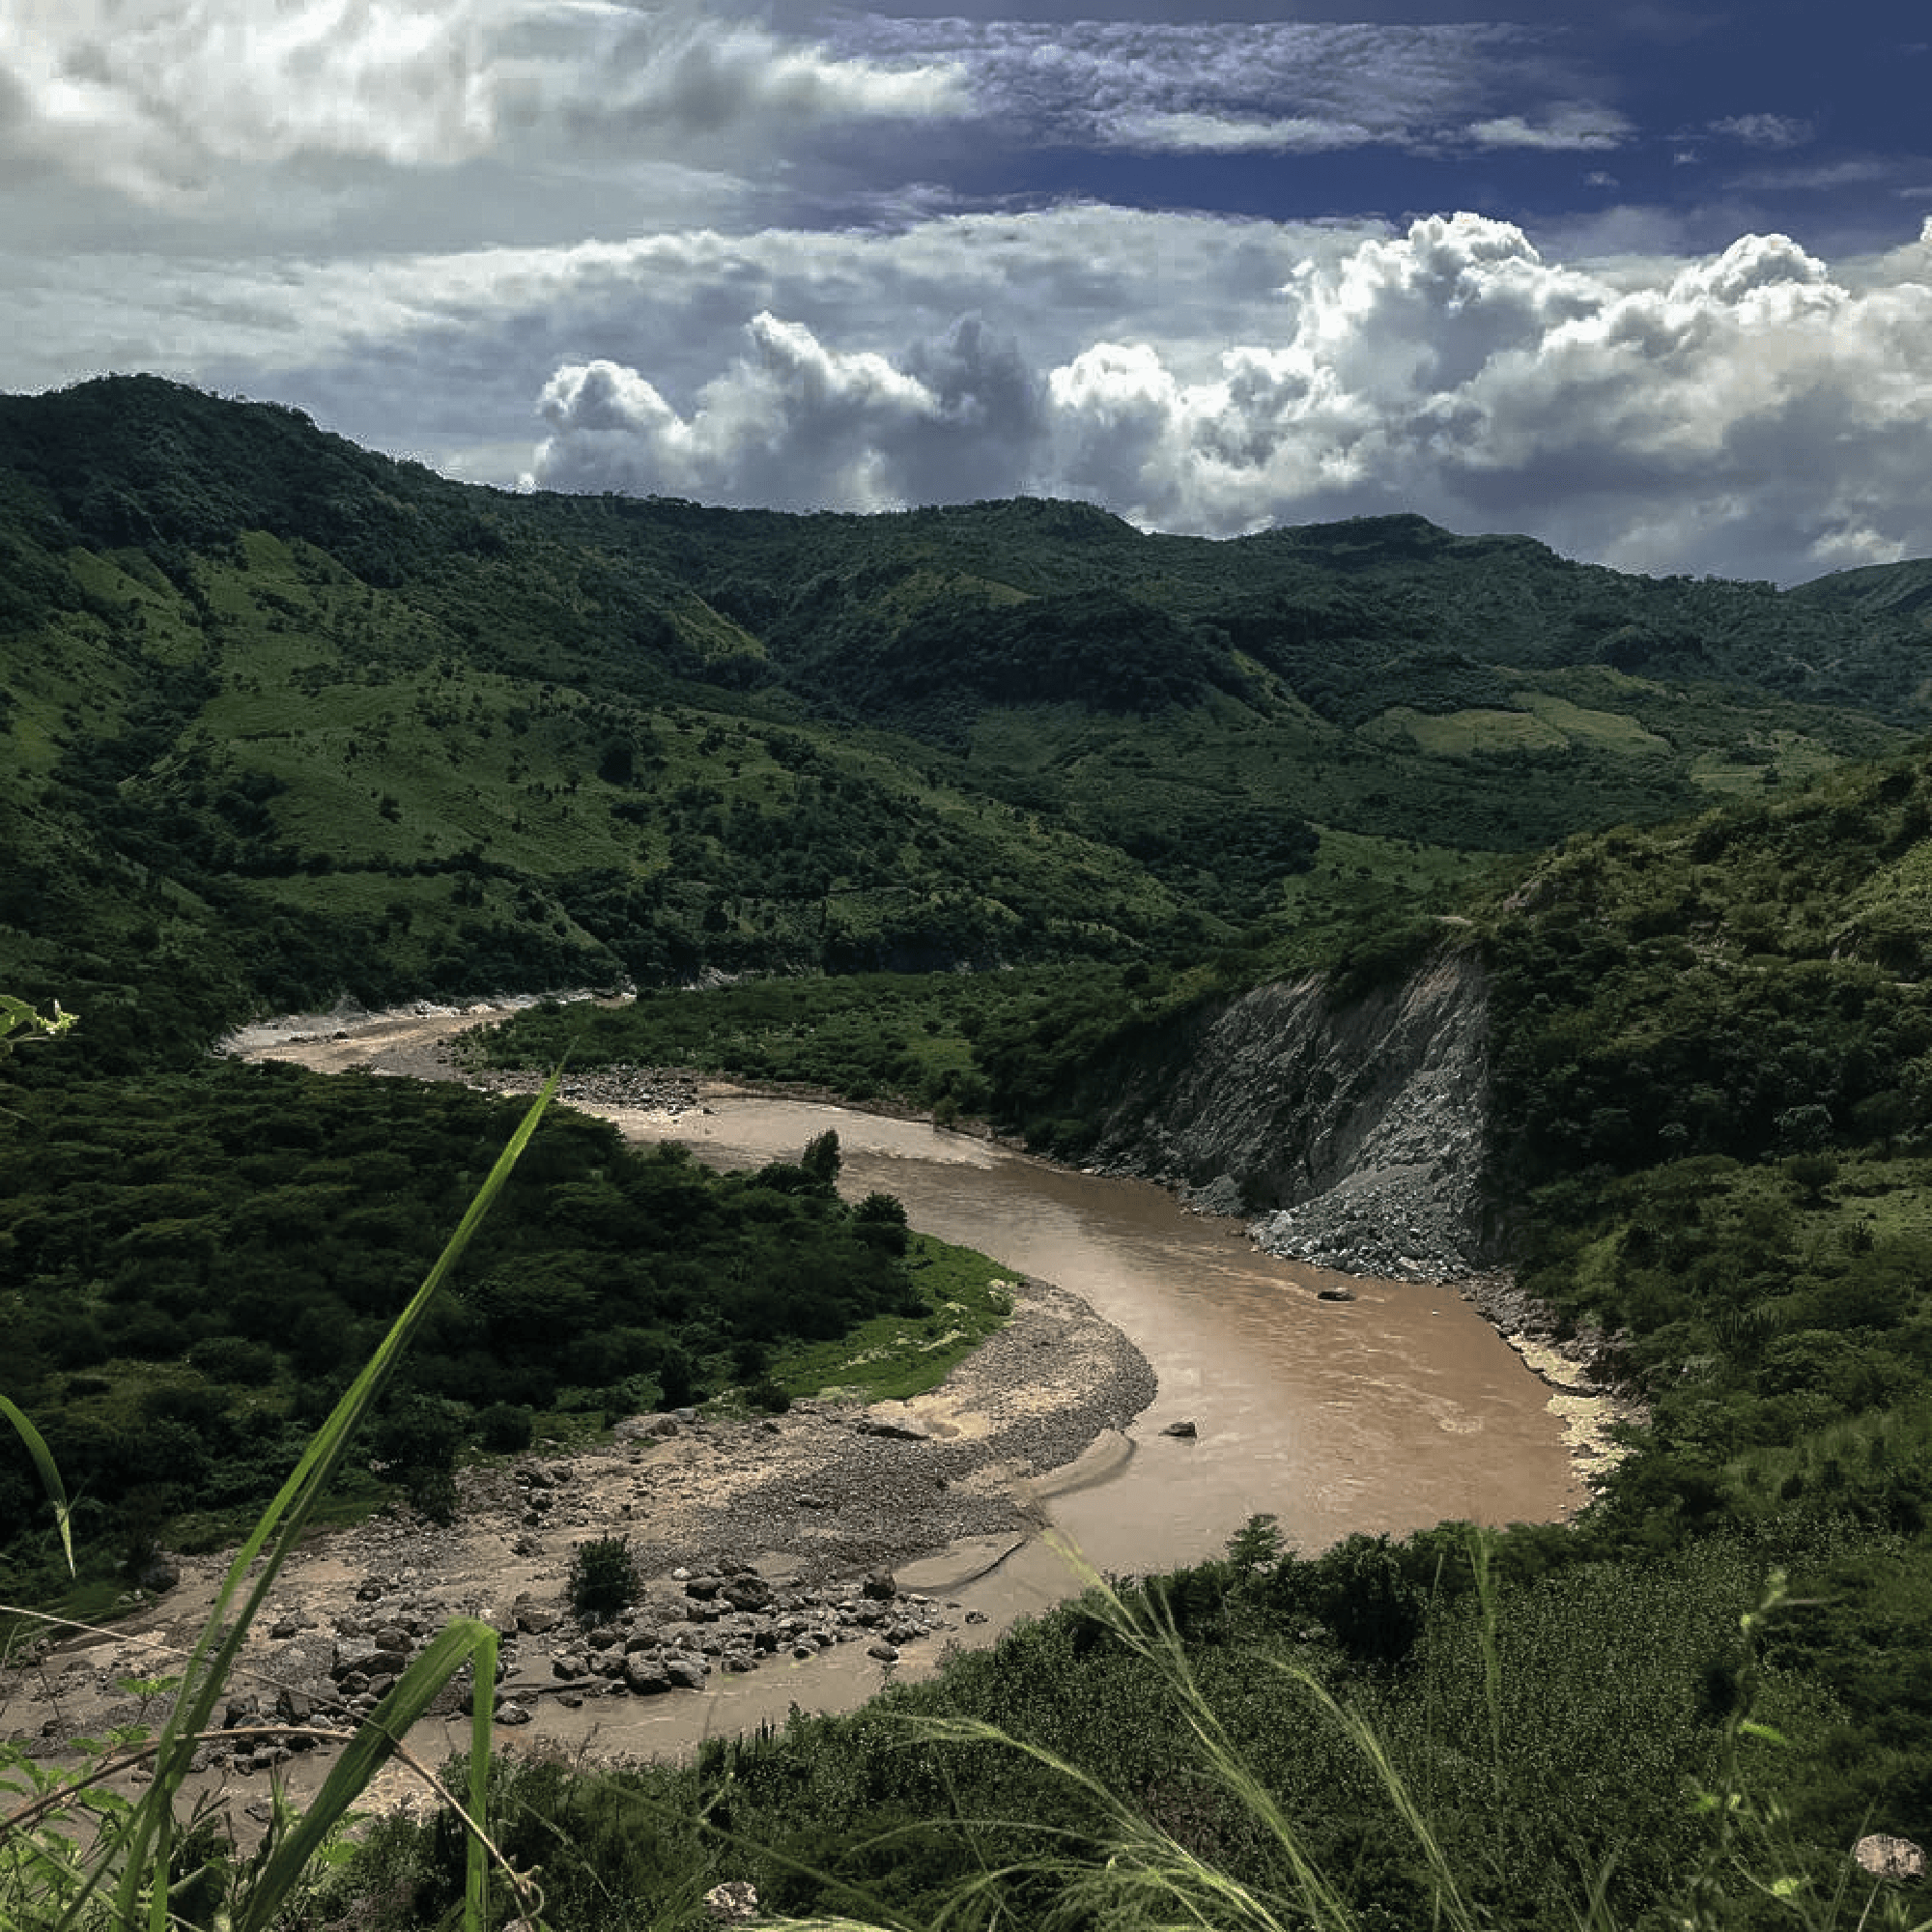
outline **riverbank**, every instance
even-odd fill
[[[1429,1279],[1444,1282],[1482,1316],[1548,1390],[1546,1408],[1560,1429],[1571,1466],[1585,1494],[1629,1453],[1623,1430],[1646,1421],[1647,1410],[1609,1372],[1604,1337],[1562,1334],[1553,1313],[1524,1294],[1506,1268],[1472,1274],[1455,1263],[1453,1248],[1438,1253],[1407,1231],[1397,1246],[1425,1247],[1441,1264]],[[463,1079],[492,1091],[526,1094],[542,1083],[533,1071],[468,1068],[459,1036],[534,1003],[534,997],[518,996],[456,1007],[421,1003],[381,1013],[348,1012],[286,1017],[238,1035],[229,1049],[259,1057],[288,1059],[326,1072],[360,1065],[378,1073],[440,1080]],[[711,1101],[755,1094],[826,1102],[887,1118],[929,1120],[911,1108],[876,1102],[856,1106],[817,1090],[701,1079],[684,1068],[626,1066],[567,1074],[561,1097],[571,1104],[616,1117],[631,1111],[672,1124],[691,1114],[709,1114]],[[1383,1274],[1368,1265],[1369,1250],[1338,1247],[1331,1253],[1299,1257],[1345,1275],[1417,1281],[1414,1264],[1396,1255]],[[1263,1237],[1270,1220],[1254,1221],[1214,1189],[1173,1189],[1183,1206],[1212,1220],[1240,1219],[1264,1252],[1280,1246]],[[1372,1220],[1366,1202],[1343,1218],[1358,1243]],[[1439,1126],[1442,1108],[1437,1095],[1430,1119]]]
[[[313,1536],[294,1555],[240,1657],[225,1719],[239,1733],[280,1719],[346,1737],[402,1661],[455,1616],[480,1617],[504,1634],[498,1716],[522,1739],[615,1754],[685,1749],[699,1737],[854,1700],[849,1677],[863,1657],[862,1697],[890,1666],[918,1675],[936,1666],[941,1645],[990,1643],[1002,1622],[967,1603],[971,1584],[1037,1536],[1040,1485],[1125,1450],[1121,1433],[1153,1396],[1153,1374],[1135,1346],[1078,1298],[1043,1283],[1022,1282],[1012,1322],[928,1394],[870,1408],[802,1402],[782,1418],[640,1417],[591,1449],[461,1471],[457,1519],[444,1528],[395,1508],[353,1528]],[[142,1719],[129,1682],[171,1675],[211,1610],[228,1556],[179,1558],[177,1585],[122,1625],[57,1642],[0,1676],[0,1726],[41,1757],[60,1757],[78,1740]],[[569,1568],[579,1543],[624,1537],[646,1582],[637,1602],[594,1639],[566,1613]],[[332,1751],[292,1753],[286,1742],[242,1735],[200,1751],[200,1780],[249,1801],[251,1780],[270,1772],[300,1790],[317,1782]],[[453,1691],[414,1743],[431,1764],[452,1747]],[[376,1808],[406,1800],[416,1785],[394,1771],[369,1800]]]

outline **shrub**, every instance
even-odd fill
[[[534,1436],[534,1416],[529,1406],[499,1401],[482,1410],[475,1421],[482,1447],[494,1454],[516,1454],[528,1448]]]
[[[773,1377],[766,1376],[747,1389],[745,1398],[752,1406],[767,1414],[780,1414],[787,1412],[793,1401],[790,1392]]]
[[[635,1599],[641,1582],[627,1539],[610,1536],[576,1545],[566,1591],[574,1614],[582,1621],[599,1621],[619,1611]]]

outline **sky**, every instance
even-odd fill
[[[891,0],[878,12],[795,0],[689,7],[634,0],[0,0],[0,390],[41,391],[109,371],[157,371],[219,392],[291,403],[355,440],[494,486],[661,494],[729,505],[871,510],[1025,494],[1087,498],[1151,529],[1218,536],[1356,515],[1413,510],[1461,532],[1528,532],[1568,554],[1637,571],[1792,581],[1932,552],[1932,14],[1873,0],[1365,0],[1194,8],[1170,0]]]

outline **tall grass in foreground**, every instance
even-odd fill
[[[1757,1650],[1787,1602],[1776,1575],[1729,1621],[1731,1699],[1719,1738],[1676,1790],[1682,1844],[1652,1881],[1630,1883],[1634,1855],[1579,1818],[1574,1839],[1512,1835],[1500,1809],[1525,1789],[1485,1759],[1524,1747],[1508,1704],[1523,1673],[1512,1661],[1510,1596],[1495,1589],[1480,1533],[1473,1532],[1474,1647],[1460,1654],[1474,1702],[1462,1784],[1446,1789],[1423,1768],[1429,1741],[1292,1662],[1254,1655],[1253,1669],[1278,1672],[1324,1746],[1339,1804],[1373,1788],[1378,1821],[1366,1864],[1357,1834],[1325,1833],[1298,1794],[1261,1770],[1260,1743],[1174,1624],[1162,1589],[1112,1585],[1088,1572],[1077,1618],[1133,1656],[1136,1721],[1180,1738],[1190,1804],[1151,1814],[1122,1757],[1039,1743],[976,1716],[929,1715],[935,1703],[916,1695],[845,1720],[810,1719],[745,1764],[723,1743],[692,1766],[592,1772],[557,1759],[498,1767],[491,1816],[520,1861],[542,1861],[554,1932],[696,1932],[705,1887],[743,1878],[791,1908],[785,1923],[829,1932],[1916,1932],[1902,1888],[1861,1871],[1843,1849],[1796,1844],[1761,1782],[1778,1735],[1759,1718]],[[336,1880],[307,1927],[352,1921],[373,1932],[443,1926],[461,1887],[454,1827],[393,1821]],[[1523,1860],[1524,1886],[1498,1886],[1497,1859]],[[849,1783],[852,1755],[868,1758],[876,1785]],[[1076,1801],[1063,1807],[1042,1795],[1052,1786]]]
[[[207,1737],[248,1632],[324,1495],[359,1424],[368,1413],[526,1148],[559,1084],[554,1073],[533,1102],[418,1290],[315,1437],[241,1548],[174,1688],[171,1708],[157,1735],[123,1734],[99,1747],[78,1770],[48,1773],[18,1752],[0,1756],[0,1793],[19,1802],[0,1823],[0,1926],[85,1932],[161,1932],[190,1924],[220,1924],[232,1932],[267,1932],[304,1886],[355,1801],[440,1691],[467,1663],[474,1682],[467,1807],[438,1786],[469,1832],[465,1932],[485,1932],[491,1851],[483,1818],[498,1634],[478,1619],[454,1619],[410,1665],[349,1743],[306,1812],[278,1816],[260,1853],[242,1868],[208,1831],[182,1832],[177,1806],[197,1747]],[[50,1459],[31,1424],[9,1404],[6,1410],[37,1463],[65,1528],[65,1496]],[[535,1918],[535,1889],[499,1860],[497,1865],[523,1915]],[[141,1764],[150,1777],[138,1800],[122,1799],[105,1780]],[[0,1605],[0,1614],[32,1620],[35,1612]]]
[[[1082,1818],[1074,1828],[1048,1827],[1030,1815],[973,1816],[961,1825],[983,1844],[984,1863],[918,1916],[932,1932],[1000,1925],[1038,1932],[1154,1932],[1154,1928],[1225,1928],[1225,1932],[1390,1932],[1391,1927],[1474,1932],[1530,1924],[1577,1932],[1723,1932],[1775,1927],[1812,1932],[1913,1925],[1906,1900],[1891,1882],[1862,1873],[1848,1855],[1797,1845],[1755,1781],[1764,1750],[1781,1747],[1777,1733],[1755,1717],[1760,1641],[1788,1600],[1776,1573],[1738,1618],[1730,1712],[1699,1779],[1685,1778],[1682,1804],[1696,1826],[1669,1881],[1642,1897],[1617,1896],[1620,1861],[1614,1845],[1584,1856],[1581,1831],[1569,1879],[1556,1872],[1540,1907],[1499,1899],[1481,1860],[1457,1847],[1456,1808],[1485,1785],[1480,1756],[1469,1760],[1470,1786],[1439,1797],[1417,1776],[1398,1737],[1295,1662],[1256,1659],[1256,1669],[1278,1671],[1312,1717],[1362,1769],[1382,1802],[1382,1851],[1415,1874],[1407,1900],[1363,1894],[1359,1877],[1261,1773],[1223,1721],[1157,1589],[1119,1588],[1087,1572],[1081,1613],[1150,1670],[1159,1689],[1147,1702],[1145,1723],[1177,1727],[1186,1741],[1188,1773],[1203,1795],[1193,1825],[1170,1831],[1125,1796],[1108,1765],[1081,1761],[973,1718],[908,1718],[907,1740],[1016,1754],[1079,1797]],[[1479,1751],[1516,1749],[1502,1712],[1511,1679],[1484,1536],[1471,1531],[1479,1699],[1491,1712]],[[905,1825],[867,1844],[872,1869],[899,1844],[911,1856],[926,1828]],[[1220,1848],[1246,1839],[1236,1870]],[[1221,1822],[1203,1841],[1198,1819],[1210,1813]],[[851,1927],[852,1918],[813,1920],[816,1925]]]
[[[915,1736],[1019,1752],[1084,1793],[1101,1823],[1094,1834],[1067,1838],[1040,1855],[983,1870],[961,1885],[931,1930],[996,1924],[1010,1882],[1025,1875],[1047,1881],[1055,1900],[1041,1927],[1106,1928],[1106,1932],[1222,1928],[1227,1932],[1364,1932],[1364,1913],[1350,1900],[1346,1876],[1324,1868],[1300,1830],[1232,1739],[1201,1685],[1160,1592],[1118,1589],[1067,1552],[1088,1585],[1081,1607],[1120,1644],[1154,1667],[1170,1698],[1168,1713],[1191,1738],[1193,1769],[1272,1849],[1277,1879],[1268,1890],[1243,1882],[1144,1815],[1097,1775],[1051,1751],[975,1719],[914,1718]],[[1561,1923],[1576,1932],[1736,1932],[1736,1928],[1785,1926],[1796,1932],[1932,1931],[1932,1918],[1915,1920],[1893,1886],[1844,1857],[1828,1872],[1791,1841],[1778,1807],[1750,1789],[1741,1748],[1747,1738],[1782,1747],[1783,1737],[1754,1717],[1759,1649],[1767,1625],[1789,1602],[1783,1575],[1774,1572],[1755,1606],[1739,1616],[1740,1646],[1720,1751],[1707,1783],[1687,1788],[1686,1802],[1705,1826],[1701,1845],[1675,1893],[1630,1919],[1609,1903],[1614,1857],[1578,1875]],[[1435,1932],[1490,1932],[1496,1921],[1447,1851],[1425,1802],[1371,1719],[1348,1706],[1302,1665],[1269,1660],[1354,1751],[1388,1803],[1394,1830],[1419,1863]],[[1493,1749],[1501,1752],[1502,1666],[1498,1652],[1495,1586],[1485,1532],[1471,1530],[1471,1562],[1479,1603],[1479,1637]]]

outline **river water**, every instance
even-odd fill
[[[682,1115],[608,1110],[631,1139],[680,1141],[707,1164],[740,1168],[796,1156],[820,1132],[838,1132],[847,1195],[883,1190],[904,1202],[912,1225],[1077,1293],[1134,1341],[1156,1371],[1159,1394],[1119,1441],[1104,1442],[1037,1496],[1058,1536],[1100,1574],[1150,1574],[1218,1554],[1250,1514],[1272,1512],[1291,1547],[1311,1553],[1354,1531],[1400,1533],[1454,1518],[1491,1523],[1559,1519],[1585,1501],[1546,1387],[1478,1314],[1448,1288],[1347,1277],[1259,1253],[1239,1222],[1197,1216],[1154,1184],[1081,1174],[932,1125],[820,1104],[725,1093]],[[714,1680],[704,1696],[593,1703],[575,1713],[545,1708],[544,1734],[562,1746],[679,1753],[702,1737],[781,1720],[787,1709],[848,1710],[877,1690],[887,1674],[850,1646],[804,1664]],[[900,1567],[900,1580],[986,1619],[958,1627],[954,1640],[978,1647],[1011,1623],[1078,1592],[1079,1578],[1064,1554],[1036,1540],[990,1567],[983,1546]],[[384,1028],[336,1045],[268,1029],[247,1050],[322,1067],[420,1072],[423,1042],[455,1030],[455,1022]],[[922,1645],[897,1674],[924,1676],[939,1659]],[[1344,1285],[1355,1299],[1324,1303],[1318,1291]],[[1162,1433],[1179,1420],[1196,1425],[1192,1440]],[[455,1729],[428,1751],[462,1747]],[[391,1059],[384,1045],[401,1033],[407,1052]]]
[[[836,1130],[843,1158],[841,1188],[855,1197],[879,1188],[903,1201],[912,1225],[1074,1292],[1135,1340],[1157,1373],[1160,1392],[1100,1475],[1048,1498],[1052,1520],[1099,1571],[1150,1572],[1215,1554],[1251,1513],[1273,1512],[1292,1547],[1316,1550],[1355,1530],[1402,1532],[1454,1518],[1492,1523],[1557,1518],[1583,1500],[1543,1386],[1487,1322],[1446,1287],[1347,1278],[1354,1301],[1322,1302],[1317,1292],[1345,1278],[1257,1252],[1239,1222],[1197,1216],[1153,1184],[1081,1174],[929,1125],[810,1103],[724,1095],[671,1124],[653,1115],[615,1115],[632,1136],[682,1140],[703,1161],[727,1168],[794,1157],[814,1134]],[[1179,1420],[1196,1424],[1192,1441],[1161,1433]]]

